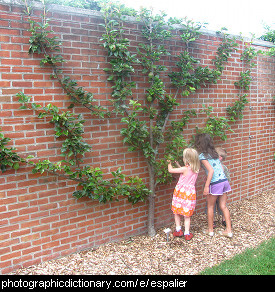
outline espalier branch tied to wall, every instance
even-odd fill
[[[57,79],[71,101],[69,108],[73,109],[76,103],[90,110],[91,115],[106,119],[115,114],[121,116],[121,122],[124,126],[121,132],[129,151],[140,151],[147,163],[149,174],[149,189],[139,177],[126,177],[119,168],[111,173],[113,178],[105,180],[101,169],[83,165],[86,152],[92,151],[91,146],[86,143],[83,137],[85,120],[80,115],[76,115],[70,110],[65,111],[52,104],[43,105],[32,102],[32,98],[21,92],[17,94],[22,109],[33,111],[38,118],[50,121],[54,126],[56,139],[62,141],[61,152],[62,160],[54,163],[48,160],[38,161],[33,157],[21,158],[14,148],[5,148],[9,139],[0,134],[1,156],[1,170],[5,171],[8,166],[18,169],[21,163],[33,166],[33,173],[42,173],[47,172],[77,182],[79,187],[73,194],[76,198],[87,197],[104,203],[116,199],[120,195],[126,196],[130,202],[135,203],[143,201],[148,197],[149,202],[148,221],[148,232],[152,237],[155,233],[154,224],[154,208],[157,184],[170,183],[173,177],[168,173],[166,160],[180,160],[182,153],[182,149],[192,142],[185,141],[183,134],[183,129],[190,119],[198,114],[193,110],[186,110],[182,117],[177,120],[170,121],[169,116],[180,105],[180,101],[202,87],[212,83],[216,83],[220,77],[231,54],[237,47],[236,40],[221,30],[222,41],[217,50],[216,56],[213,61],[214,69],[204,66],[199,66],[200,62],[191,55],[190,44],[200,37],[201,24],[181,19],[171,19],[167,22],[164,13],[155,15],[151,10],[142,9],[137,17],[142,25],[142,34],[144,40],[134,54],[129,40],[125,38],[123,26],[125,19],[122,6],[105,2],[101,7],[104,23],[105,32],[102,36],[102,46],[107,50],[109,66],[105,70],[113,90],[111,95],[114,109],[110,112],[107,108],[99,106],[92,93],[86,92],[83,87],[78,86],[77,82],[64,75],[59,66],[66,61],[60,54],[62,44],[52,33],[49,29],[49,21],[46,16],[45,4],[41,22],[33,21],[32,16],[31,1],[25,1],[26,9],[31,32],[29,53],[42,56],[40,65],[52,67],[53,72],[51,77]],[[205,107],[204,111],[208,116],[205,127],[197,130],[199,132],[207,132],[224,140],[227,138],[225,131],[231,128],[229,123],[242,118],[242,112],[247,101],[246,95],[239,95],[238,100],[226,110],[230,118],[211,116],[212,109]],[[180,24],[180,30],[182,43],[187,49],[178,56],[177,69],[171,73],[161,60],[171,54],[165,44],[166,39],[176,38],[172,24]],[[137,85],[132,81],[135,74],[141,74],[147,78],[149,86],[142,99],[137,100],[132,90]],[[167,93],[165,77],[169,77],[175,89],[175,94]]]
[[[31,102],[31,97],[27,96],[22,92],[17,94],[22,109],[26,109],[33,110],[37,117],[41,119],[50,118],[50,123],[55,124],[55,138],[63,140],[61,150],[61,155],[65,158],[55,163],[51,163],[48,159],[36,162],[29,159],[35,158],[30,156],[24,159],[15,154],[2,158],[1,165],[11,165],[15,168],[19,168],[19,163],[11,164],[15,158],[22,163],[26,163],[33,166],[32,173],[42,173],[46,172],[71,180],[76,181],[81,189],[74,192],[73,194],[77,199],[85,196],[103,203],[117,199],[121,195],[126,196],[131,203],[136,203],[145,199],[149,191],[140,178],[136,177],[127,177],[121,173],[121,167],[111,173],[113,178],[108,180],[104,179],[103,173],[99,168],[95,168],[88,166],[82,166],[83,158],[87,152],[91,151],[91,146],[86,143],[81,135],[85,132],[83,126],[85,122],[80,114],[76,116],[72,111],[62,111],[52,104],[48,104],[44,107],[39,104]],[[53,32],[48,30],[49,24],[46,15],[46,10],[45,5],[41,23],[31,19],[31,8],[28,2],[25,0],[27,14],[31,32],[29,54],[38,54],[43,56],[40,62],[41,67],[47,65],[53,68],[52,78],[56,78],[73,103],[68,108],[73,108],[75,103],[79,103],[83,106],[89,109],[91,113],[102,118],[109,115],[106,108],[95,105],[95,101],[92,94],[77,86],[77,82],[66,76],[61,78],[62,70],[58,69],[58,64],[63,63],[65,59],[60,55],[55,55],[56,52],[60,52],[60,43],[55,36],[49,36]],[[5,153],[10,153],[10,149],[5,149]],[[2,170],[7,169],[3,166]],[[4,140],[2,144],[6,145]]]

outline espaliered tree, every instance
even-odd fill
[[[62,160],[54,163],[48,160],[38,161],[31,157],[23,158],[12,148],[7,148],[8,139],[1,133],[0,138],[1,155],[0,160],[1,168],[4,172],[8,167],[19,168],[21,163],[31,165],[34,173],[47,173],[78,182],[80,188],[72,194],[77,198],[86,197],[103,203],[114,200],[120,195],[127,196],[129,201],[133,204],[144,200],[148,197],[149,204],[148,217],[148,232],[150,236],[155,235],[154,216],[156,189],[157,185],[171,182],[172,176],[168,173],[166,160],[180,160],[182,153],[182,149],[188,145],[183,136],[183,128],[189,120],[198,113],[186,109],[180,119],[170,121],[171,113],[183,103],[185,97],[196,92],[201,87],[216,82],[220,77],[231,52],[236,49],[236,41],[221,31],[223,39],[217,51],[212,68],[199,66],[199,61],[190,54],[190,44],[200,37],[201,24],[185,20],[171,19],[166,22],[164,13],[155,14],[150,10],[142,9],[137,16],[143,27],[142,34],[144,40],[134,54],[129,40],[125,37],[124,28],[125,17],[123,13],[124,6],[104,2],[101,6],[105,31],[102,36],[102,46],[107,50],[109,66],[105,70],[113,90],[111,97],[113,108],[110,112],[108,108],[99,106],[93,95],[78,85],[76,81],[63,74],[61,66],[64,60],[60,53],[62,45],[49,29],[49,21],[46,16],[46,10],[45,5],[41,22],[33,21],[30,1],[25,0],[26,10],[31,31],[29,53],[42,55],[40,66],[49,66],[53,69],[52,77],[59,81],[60,85],[71,100],[70,110],[61,110],[53,104],[40,104],[32,102],[32,98],[21,92],[17,94],[22,109],[32,110],[38,118],[48,120],[54,125],[55,133],[55,138],[62,142],[61,151]],[[112,178],[108,180],[104,179],[104,175],[101,169],[85,165],[85,155],[92,150],[83,138],[85,120],[79,115],[75,115],[73,109],[76,103],[90,110],[91,116],[106,119],[115,114],[121,116],[121,122],[124,126],[120,132],[129,151],[139,151],[147,162],[149,177],[149,187],[138,177],[126,177],[119,168],[112,173]],[[182,42],[186,50],[178,57],[177,72],[163,65],[162,59],[170,55],[168,49],[165,45],[166,41],[174,37],[172,24],[179,23]],[[197,130],[207,132],[225,139],[225,130],[229,128],[228,121],[222,118],[209,117],[205,127]],[[149,85],[144,96],[139,99],[131,92],[135,86],[134,77],[140,74],[146,78]],[[243,110],[244,104],[239,100],[228,110],[228,114],[236,118],[242,116],[237,113]],[[169,77],[174,88],[174,93],[167,89],[167,78]],[[210,115],[211,109],[206,107],[204,111]]]
[[[180,160],[183,148],[188,145],[183,136],[183,128],[192,116],[196,115],[196,111],[185,111],[181,119],[177,121],[170,121],[169,116],[180,104],[178,100],[193,93],[198,89],[212,83],[216,83],[221,74],[230,55],[236,48],[237,43],[223,32],[223,40],[217,51],[217,55],[214,61],[215,69],[199,66],[199,60],[195,59],[189,51],[190,43],[195,41],[200,35],[199,31],[202,25],[188,20],[171,19],[167,22],[164,13],[154,15],[152,10],[142,9],[137,17],[143,25],[142,34],[144,40],[137,50],[137,55],[129,52],[130,42],[124,35],[123,24],[125,18],[118,6],[114,6],[107,3],[103,7],[105,33],[102,38],[103,46],[108,52],[108,58],[111,68],[104,69],[109,75],[108,80],[113,83],[113,102],[118,112],[123,115],[121,122],[126,125],[121,131],[129,151],[141,151],[147,163],[149,175],[149,188],[151,192],[148,197],[149,202],[148,219],[148,234],[152,236],[155,234],[154,219],[156,188],[158,184],[171,182],[172,177],[167,171],[166,159],[175,160]],[[180,54],[177,64],[178,72],[168,72],[168,68],[163,65],[162,59],[170,55],[165,45],[165,41],[173,37],[171,26],[176,23],[181,25],[181,38],[186,47],[185,51]],[[137,65],[142,67],[142,75],[146,77],[149,85],[143,98],[137,101],[131,90],[135,85],[130,76],[135,76]],[[209,118],[208,122],[212,127],[207,126],[199,131],[215,133],[222,130],[212,124],[218,119]],[[175,94],[167,93],[164,79],[169,76],[176,90]],[[225,118],[218,121],[219,126],[223,124],[222,135],[229,127]],[[164,154],[160,155],[160,147],[164,148]]]

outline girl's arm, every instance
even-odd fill
[[[179,168],[181,168],[181,166],[176,160],[175,163],[178,167]]]
[[[205,184],[204,188],[203,195],[208,195],[209,193],[209,188],[210,184],[214,171],[212,167],[208,161],[207,160],[203,160],[201,161],[203,165],[204,165],[208,172],[207,178]]]
[[[166,161],[168,162],[168,171],[169,173],[173,173],[177,174],[181,173],[185,174],[187,172],[187,168],[185,167],[174,168],[172,165],[170,160]]]

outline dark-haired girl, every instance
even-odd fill
[[[207,235],[213,236],[214,234],[213,230],[214,208],[216,201],[218,196],[220,196],[219,202],[220,206],[225,218],[226,224],[226,230],[221,234],[227,237],[232,238],[233,236],[231,228],[231,223],[230,214],[228,209],[226,205],[227,197],[227,192],[231,191],[231,188],[227,179],[224,173],[223,168],[219,159],[219,156],[215,149],[212,139],[210,135],[206,133],[197,134],[195,138],[195,146],[198,152],[200,153],[199,158],[206,173],[207,177],[204,188],[203,194],[207,196],[207,203],[208,207],[207,211],[208,217],[208,230],[206,230]]]

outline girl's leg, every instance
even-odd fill
[[[225,220],[222,210],[220,208],[220,202],[219,204],[220,198],[222,196],[218,196],[216,203],[217,211],[218,215],[222,215],[222,222],[226,221]]]
[[[231,229],[231,220],[229,211],[226,205],[227,197],[226,193],[224,193],[220,198],[220,208],[222,211],[225,218],[226,224],[226,228],[225,232],[227,233],[231,233],[232,232]]]
[[[190,234],[190,217],[185,216],[184,219],[185,230],[184,235],[189,234]]]
[[[178,232],[181,228],[181,224],[180,215],[178,214],[174,214],[175,219],[176,229]]]
[[[180,215],[178,214],[174,214],[176,227],[176,231],[174,233],[173,231],[173,236],[178,237],[184,236],[183,235],[183,231],[182,233],[181,226]]]
[[[213,232],[213,228],[214,212],[214,208],[217,198],[218,197],[210,194],[209,193],[207,197],[208,213],[208,233]]]

